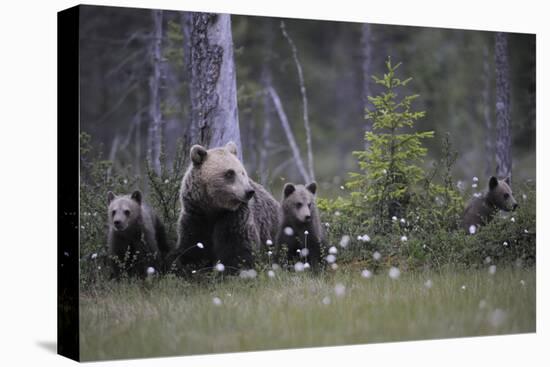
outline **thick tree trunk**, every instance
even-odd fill
[[[483,82],[482,100],[483,108],[483,113],[485,132],[485,155],[486,159],[485,166],[485,176],[490,177],[493,173],[493,165],[495,152],[494,151],[493,142],[495,137],[491,115],[491,76],[489,62],[489,55],[488,48],[484,46],[483,55],[483,74],[482,78]]]
[[[501,178],[510,177],[512,172],[511,149],[510,120],[510,87],[509,72],[508,49],[508,41],[507,34],[499,32],[495,36],[496,91],[496,130],[497,134],[496,145],[496,175]]]
[[[190,55],[191,97],[192,120],[190,134],[193,144],[200,144],[208,148],[220,146],[232,141],[237,145],[239,156],[242,160],[242,151],[239,127],[236,86],[236,73],[233,55],[233,47],[230,15],[226,14],[198,13],[191,13],[191,31],[190,38],[191,44]]]
[[[273,110],[273,105],[269,95],[266,91],[263,95],[262,103],[263,107],[263,121],[262,144],[260,144],[259,161],[259,169],[260,183],[265,186],[268,181],[268,148],[270,145],[270,140]],[[272,77],[271,64],[273,41],[273,31],[271,21],[267,20],[266,19],[263,30],[265,42],[261,76],[261,83],[264,90],[265,91],[272,87],[273,83]]]
[[[152,36],[151,52],[152,74],[149,81],[150,89],[150,106],[149,110],[150,120],[148,140],[148,158],[153,169],[158,174],[160,174],[160,151],[162,135],[162,117],[160,103],[160,91],[162,60],[162,23],[163,15],[162,10],[152,10],[153,22],[154,26]]]

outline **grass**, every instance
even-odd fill
[[[370,279],[362,278],[358,269],[347,268],[315,277],[308,274],[278,272],[274,279],[262,274],[252,280],[229,278],[190,283],[171,277],[130,282],[110,283],[81,295],[81,355],[83,360],[131,358],[336,345],[531,332],[535,332],[535,268],[521,269],[509,267],[499,268],[493,276],[486,269],[467,271],[446,270],[436,273],[402,273],[399,279],[391,279],[386,272],[373,275]],[[342,285],[346,288],[339,297],[334,290]],[[223,302],[218,306],[212,301],[216,296]],[[425,284],[429,278],[433,284],[430,289]]]

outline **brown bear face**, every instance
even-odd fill
[[[199,145],[194,145],[191,149],[191,157],[193,164],[192,170],[195,171],[193,174],[199,185],[204,188],[204,193],[208,202],[212,209],[237,210],[241,205],[246,204],[254,196],[255,192],[251,184],[247,173],[242,164],[237,157],[237,147],[233,142],[229,142],[223,147],[215,148],[207,150],[203,147]]]
[[[125,195],[117,196],[112,192],[108,192],[108,202],[109,224],[115,231],[123,232],[134,223],[138,220],[141,210],[141,202],[142,196],[140,191],[135,191],[130,195]]]
[[[285,184],[283,191],[283,202],[282,204],[286,219],[292,221],[303,224],[311,222],[312,211],[312,207],[314,204],[316,189],[316,183],[314,182],[306,186],[289,183]]]
[[[487,200],[498,208],[505,211],[512,211],[516,209],[518,205],[513,195],[512,191],[510,187],[510,179],[499,180],[494,176],[489,179],[489,191],[487,195]]]

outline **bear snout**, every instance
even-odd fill
[[[255,194],[255,190],[251,189],[245,192],[245,196],[246,200],[250,200]]]
[[[118,220],[114,220],[113,223],[115,228],[118,230],[122,229],[123,225],[122,226],[122,221]]]
[[[311,220],[311,215],[307,215],[306,214],[305,219],[306,222],[310,222]]]

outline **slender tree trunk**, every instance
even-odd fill
[[[489,64],[489,55],[488,48],[484,46],[483,53],[483,87],[482,96],[483,112],[485,131],[485,155],[486,159],[485,176],[490,177],[493,172],[493,160],[495,153],[493,145],[494,137],[493,123],[491,117],[491,100],[490,96],[491,86],[491,70]]]
[[[312,142],[311,137],[311,131],[309,122],[308,111],[308,103],[306,89],[303,74],[302,68],[298,58],[297,49],[291,37],[287,33],[284,21],[281,21],[281,30],[283,35],[289,44],[292,52],[294,62],[296,66],[297,70],[300,87],[300,91],[302,96],[303,114],[303,118],[306,135],[307,154],[308,160],[308,175],[313,182],[315,179],[313,164]]]
[[[142,112],[142,94],[139,89],[136,93],[136,110],[138,111],[136,116],[135,141],[135,145],[134,143],[135,149],[134,153],[135,155],[135,174],[140,177],[141,165],[141,134]]]
[[[152,74],[149,81],[150,87],[150,108],[149,112],[150,118],[148,145],[148,157],[153,170],[160,175],[160,148],[162,136],[162,119],[160,103],[160,92],[162,60],[162,23],[163,15],[162,10],[152,10],[153,22],[154,27],[152,35],[151,56],[152,68]]]
[[[236,73],[233,54],[233,47],[230,15],[226,14],[198,13],[191,13],[191,29],[190,37],[191,47],[190,53],[191,99],[192,121],[190,134],[194,144],[200,144],[209,148],[223,145],[232,140],[237,145],[239,156],[242,160],[242,151],[239,126],[236,86]]]
[[[511,151],[510,118],[510,87],[509,72],[508,49],[508,41],[507,34],[499,32],[495,36],[495,53],[496,75],[496,130],[497,134],[496,145],[496,173],[499,178],[511,177],[512,170]]]
[[[303,161],[300,155],[300,152],[289,123],[285,112],[283,108],[279,97],[275,90],[271,86],[266,90],[273,102],[274,107],[277,112],[284,132],[286,136],[293,154],[294,160],[300,174],[305,182],[311,182],[311,179],[306,169]]]
[[[362,87],[362,93],[363,107],[362,111],[363,115],[360,117],[364,118],[365,112],[365,108],[370,108],[370,103],[368,98],[372,93],[370,87],[371,73],[372,75],[371,66],[372,62],[371,41],[371,25],[366,23],[362,25],[361,39],[362,63],[362,76],[363,80]],[[372,123],[367,119],[365,129],[367,131],[372,131]],[[365,140],[365,149],[367,149],[369,145],[369,141]]]
[[[263,121],[262,144],[260,144],[259,161],[259,170],[260,182],[262,185],[266,185],[268,181],[268,148],[270,145],[270,139],[273,111],[273,107],[271,99],[268,93],[263,93],[263,98],[262,102],[263,106]],[[273,41],[273,32],[271,20],[266,20],[264,24],[264,28],[263,30],[265,42],[261,76],[261,83],[264,90],[265,91],[272,87],[273,84],[271,68],[271,64]]]

